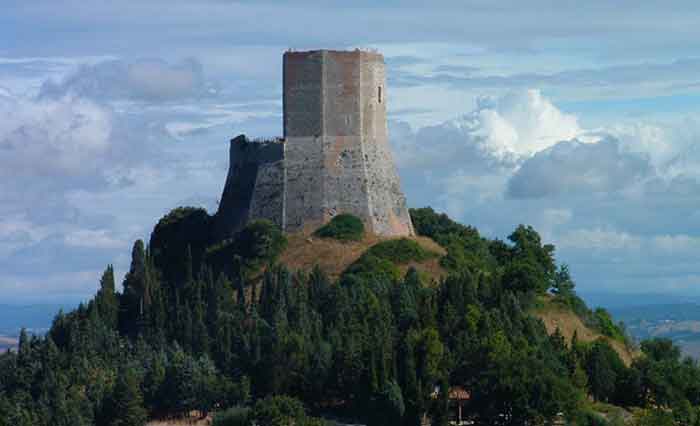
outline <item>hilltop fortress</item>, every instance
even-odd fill
[[[288,232],[310,232],[340,213],[350,213],[362,219],[369,231],[381,236],[400,236],[413,235],[413,228],[389,145],[386,117],[386,84],[384,60],[381,54],[359,50],[349,51],[316,50],[303,52],[287,51],[283,59],[283,95],[284,139],[252,142],[242,135],[232,139],[230,149],[230,167],[216,219],[217,234],[225,236],[231,235],[253,219],[266,219],[275,223]]]

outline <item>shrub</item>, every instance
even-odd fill
[[[496,242],[491,242],[481,237],[475,228],[457,223],[444,214],[437,213],[431,208],[420,208],[418,209],[410,209],[410,214],[415,230],[418,235],[429,237],[446,249],[447,253],[441,260],[441,265],[449,270],[458,271],[462,269],[477,270],[489,270],[496,266],[497,261],[490,247]]]
[[[186,278],[186,272],[191,266],[193,273],[197,273],[205,250],[210,241],[212,219],[204,209],[191,207],[180,207],[173,210],[158,221],[151,235],[149,249],[155,264],[162,273],[165,281],[171,283],[183,282]]]
[[[608,426],[608,423],[604,417],[597,413],[589,409],[583,409],[574,415],[574,424],[578,426]]]
[[[237,269],[233,266],[236,258],[241,262],[241,267],[246,271],[254,270],[267,263],[274,263],[287,245],[287,239],[281,230],[272,222],[265,220],[258,220],[252,222],[236,234],[232,238],[224,240],[208,248],[206,252],[206,261],[213,269],[215,273],[222,272],[230,276]]]
[[[238,254],[245,259],[259,259],[268,262],[273,262],[276,260],[287,245],[287,239],[279,228],[272,222],[265,220],[257,220],[250,223],[238,233],[235,238],[238,248]]]
[[[212,426],[248,426],[250,423],[250,409],[245,407],[232,407],[230,408],[218,413],[214,416]]]
[[[371,247],[356,261],[348,267],[344,273],[345,276],[353,275],[365,282],[368,282],[380,280],[393,282],[397,281],[402,277],[399,268],[395,265],[408,263],[412,261],[422,261],[437,256],[437,254],[427,250],[420,246],[416,241],[406,238],[401,238],[381,242]]]
[[[355,262],[348,267],[344,273],[345,277],[351,275],[355,276],[365,282],[369,282],[373,281],[382,280],[391,282],[398,281],[401,277],[400,271],[396,265],[387,259],[383,259],[373,255],[366,253]],[[344,279],[344,283],[351,282]]]
[[[322,420],[307,415],[303,405],[300,401],[294,398],[286,396],[275,396],[259,400],[255,405],[250,415],[252,422],[257,425],[274,426],[287,426],[291,425],[300,426],[319,426],[323,425]]]
[[[390,261],[397,264],[405,264],[414,261],[422,261],[437,256],[437,254],[427,250],[420,246],[416,241],[406,238],[400,238],[381,242],[371,247],[364,255],[374,256],[378,258]]]
[[[358,241],[362,239],[365,231],[363,222],[356,216],[349,214],[340,214],[330,219],[332,220],[320,228],[315,233],[316,236],[324,238],[330,238],[342,241]]]

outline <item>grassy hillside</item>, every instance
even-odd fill
[[[359,241],[340,241],[335,239],[325,238],[300,233],[288,235],[288,245],[280,257],[280,262],[292,270],[310,270],[317,266],[331,278],[336,279],[352,264],[358,260],[367,250],[379,243],[389,239],[370,234],[364,235]],[[418,262],[412,261],[397,266],[404,274],[411,267],[416,268],[420,273],[424,273],[438,280],[448,272],[440,265],[440,257],[446,254],[445,249],[427,237],[416,236],[409,239],[417,242],[421,247],[430,252],[436,253],[438,256]]]
[[[548,333],[553,334],[558,329],[568,343],[570,342],[575,332],[579,341],[587,343],[602,339],[608,342],[616,351],[626,366],[630,366],[634,358],[640,355],[639,351],[629,347],[624,343],[619,340],[604,335],[600,332],[584,324],[583,318],[581,318],[569,308],[553,302],[552,297],[544,297],[540,305],[533,311],[536,316],[543,321]]]

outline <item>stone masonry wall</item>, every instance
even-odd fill
[[[284,102],[286,186],[285,231],[312,230],[339,213],[350,213],[362,218],[372,232],[383,235],[413,235],[413,229],[389,147],[386,122],[385,66],[381,54],[359,51],[323,51],[287,52],[284,57]]]
[[[363,52],[361,63],[361,92],[363,124],[362,133],[362,146],[364,153],[364,159],[371,217],[374,225],[374,232],[381,235],[413,235],[414,231],[408,210],[405,197],[401,189],[400,180],[393,160],[389,142],[386,115],[386,82],[384,61],[381,55]]]
[[[231,140],[230,151],[230,162],[229,171],[216,218],[217,236],[221,239],[227,238],[240,229],[249,221],[255,219],[267,219],[283,227],[284,161],[284,144],[280,141],[252,142],[242,135]]]
[[[351,213],[361,218],[373,233],[389,236],[412,235],[413,229],[389,146],[386,119],[386,89],[384,60],[380,54],[360,51],[319,51],[284,53],[283,71],[284,142],[251,143],[244,137],[237,137],[231,144],[231,167],[219,210],[217,222],[222,233],[233,233],[254,217],[272,220],[287,232],[311,231],[340,213]]]

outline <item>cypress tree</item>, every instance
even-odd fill
[[[126,368],[122,368],[119,372],[116,384],[105,406],[104,424],[111,426],[143,426],[147,419],[147,414],[144,406],[142,394],[135,374]]]

